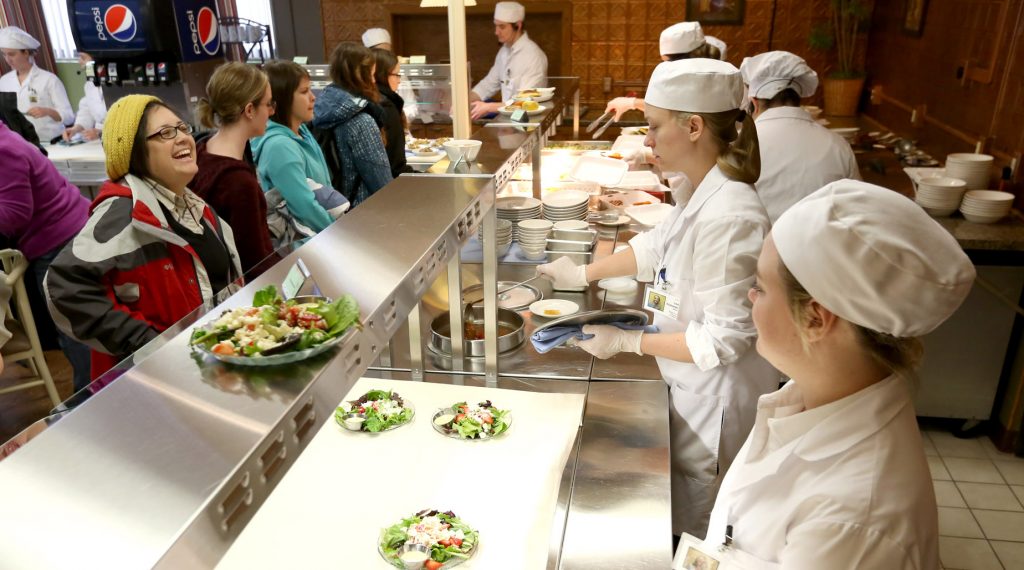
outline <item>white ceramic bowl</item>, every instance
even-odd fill
[[[453,162],[457,160],[460,156],[464,156],[465,160],[471,162],[475,160],[482,145],[482,141],[463,139],[452,139],[442,144],[448,156],[449,160]]]
[[[978,215],[965,212],[961,212],[967,220],[973,223],[988,224],[997,222],[1006,216],[1004,215]]]
[[[542,230],[546,231],[552,229],[553,225],[552,221],[537,219],[527,219],[525,220],[519,220],[518,225],[521,233],[526,230]]]
[[[586,221],[576,220],[565,220],[554,223],[554,229],[559,230],[584,230],[588,229],[589,225]]]

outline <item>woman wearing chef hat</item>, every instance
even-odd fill
[[[9,26],[0,30],[0,48],[7,63],[13,69],[0,78],[0,92],[17,92],[18,109],[25,114],[34,127],[41,141],[47,142],[62,135],[65,126],[73,123],[75,116],[64,86],[56,75],[37,67],[34,62],[34,53],[40,46],[40,42],[23,30],[15,26]]]
[[[635,275],[640,281],[651,282],[644,295],[645,307],[653,312],[661,332],[625,331],[606,325],[584,327],[582,331],[596,336],[577,345],[601,359],[625,351],[655,356],[671,395],[673,525],[675,533],[703,534],[720,480],[753,424],[757,397],[778,388],[779,374],[752,348],[756,336],[746,292],[753,283],[756,261],[770,224],[752,185],[760,175],[757,135],[751,119],[741,109],[743,88],[739,70],[727,62],[707,59],[689,59],[659,64],[652,75],[646,95],[646,115],[651,127],[646,139],[662,169],[684,172],[694,187],[655,229],[632,238],[629,248],[587,266],[575,266],[566,258],[538,267],[538,272],[555,282],[557,288],[585,286],[588,282],[614,276]],[[659,296],[666,299],[662,310],[652,300]]]
[[[829,183],[844,178],[861,179],[853,152],[846,140],[817,123],[811,115],[800,106],[801,98],[812,97],[818,84],[818,77],[802,58],[786,51],[773,51],[744,59],[740,67],[752,107],[760,145],[762,172],[756,186],[770,219],[774,223],[785,210],[806,196]]]
[[[935,329],[955,311],[971,289],[976,270],[953,237],[909,200],[889,190],[858,181],[840,180],[816,191],[784,213],[775,224],[758,260],[757,281],[750,292],[758,335],[756,350],[793,380],[782,389],[760,398],[754,427],[725,478],[712,514],[704,551],[743,568],[938,568],[936,502],[911,399],[911,374],[922,352],[916,338]],[[677,551],[677,569],[687,543]]]
[[[502,45],[497,54],[494,64],[486,76],[472,88],[470,93],[471,111],[471,119],[476,120],[497,111],[519,91],[530,88],[543,87],[547,86],[547,70],[548,64],[546,56],[539,46],[529,37],[524,27],[525,7],[518,2],[502,1],[495,5],[494,19],[495,35]],[[488,103],[484,101],[496,93],[500,93],[500,101]]]

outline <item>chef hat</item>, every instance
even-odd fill
[[[711,113],[739,109],[743,101],[743,83],[739,70],[734,66],[724,61],[700,58],[661,62],[655,69],[650,79],[644,103],[665,109],[695,113]]]
[[[504,1],[498,2],[495,6],[494,19],[501,22],[512,23],[524,21],[525,15],[525,7],[518,2]]]
[[[704,38],[706,43],[717,48],[720,53],[720,59],[724,61],[727,59],[727,44],[723,41],[713,36],[705,36]]]
[[[740,67],[744,80],[749,86],[749,96],[759,99],[770,99],[787,88],[792,89],[801,97],[809,97],[814,94],[818,84],[818,78],[816,72],[810,68],[802,58],[785,51],[772,51],[743,59]]]
[[[369,28],[362,35],[362,42],[366,48],[370,48],[384,43],[391,44],[391,36],[387,30],[380,28]]]
[[[662,31],[659,42],[661,55],[671,55],[691,52],[705,43],[705,37],[699,22],[682,22],[673,25]]]
[[[806,197],[784,213],[772,228],[771,233],[782,262],[813,298],[839,317],[866,328],[898,337],[916,337],[932,331],[950,316],[965,299],[975,277],[974,267],[955,239],[911,200],[886,188],[848,179],[832,183]]]
[[[0,48],[6,49],[27,50],[37,50],[40,46],[40,42],[24,30],[16,26],[8,26],[0,30]]]

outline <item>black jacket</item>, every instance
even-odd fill
[[[382,96],[379,104],[384,112],[383,128],[387,140],[385,148],[391,167],[393,177],[397,177],[402,173],[414,172],[412,168],[408,166],[405,151],[405,131],[402,119],[404,100],[387,86],[377,85]]]

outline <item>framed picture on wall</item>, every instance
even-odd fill
[[[905,34],[917,37],[922,36],[925,16],[927,8],[928,0],[904,0],[904,15],[902,29]]]
[[[745,0],[687,0],[687,20],[700,22],[701,24],[728,25],[739,25],[743,23],[745,8]]]

